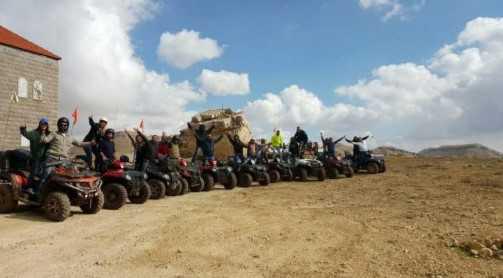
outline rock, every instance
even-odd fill
[[[447,247],[451,247],[452,248],[456,247],[460,247],[460,243],[458,242],[459,241],[453,238],[452,238],[450,239],[449,239],[447,243],[446,242]]]
[[[491,249],[487,248],[483,248],[478,252],[480,257],[485,258],[489,258],[493,256],[494,254],[494,253]]]
[[[468,241],[463,244],[467,250],[472,250],[479,251],[484,248],[486,248],[486,246],[485,246],[480,243],[476,241]]]
[[[494,251],[498,251],[499,250],[497,246],[494,244],[492,245],[491,245],[490,249]]]
[[[480,253],[476,250],[471,249],[470,252],[473,256],[477,257],[479,254]]]

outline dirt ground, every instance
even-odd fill
[[[503,161],[443,159],[394,158],[388,160],[388,172],[382,175],[359,175],[354,178],[303,183],[297,182],[276,184],[266,187],[240,188],[230,191],[220,190],[152,201],[144,205],[129,205],[119,211],[106,211],[94,216],[82,215],[76,209],[74,215],[63,223],[47,222],[41,214],[25,210],[14,214],[0,215],[0,277],[358,277],[503,277],[503,260],[474,258],[457,248],[451,248],[446,245],[452,239],[463,240],[503,235]]]

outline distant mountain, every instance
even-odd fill
[[[480,144],[467,144],[465,145],[455,145],[443,146],[436,148],[429,148],[422,150],[417,154],[421,156],[432,157],[463,157],[486,158],[502,158],[503,154]]]
[[[386,156],[401,156],[412,157],[416,156],[416,153],[408,151],[391,146],[381,146],[373,150],[373,152],[378,154],[382,154]]]

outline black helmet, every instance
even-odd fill
[[[113,135],[115,135],[115,133],[114,129],[110,128],[109,128],[105,130],[105,135],[111,133]]]
[[[69,119],[65,117],[62,117],[58,119],[57,123],[58,131],[62,132],[66,132],[68,130],[70,123],[69,124]],[[64,122],[66,125],[67,126],[63,126]]]

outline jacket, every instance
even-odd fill
[[[271,146],[274,148],[279,148],[283,146],[283,138],[280,133],[278,136],[276,133],[274,133],[271,138]]]

